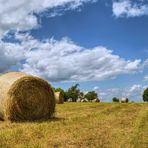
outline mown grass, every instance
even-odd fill
[[[126,104],[114,103],[66,103],[63,105],[57,105],[56,110],[55,118],[51,120],[43,122],[32,122],[20,123],[0,122],[0,148],[16,148],[14,147],[29,148],[50,148],[54,147],[56,148],[60,147],[75,148],[91,148],[95,147],[100,148],[148,148],[148,104],[144,103],[130,103]]]

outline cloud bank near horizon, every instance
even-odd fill
[[[98,95],[104,103],[105,102],[111,102],[113,97],[116,97],[120,99],[123,98],[129,98],[130,103],[132,101],[137,102],[141,102],[143,101],[142,96],[144,91],[148,86],[148,85],[146,86],[144,86],[140,84],[135,84],[129,87],[121,88],[111,88],[104,90],[100,89],[100,88],[96,86],[92,89],[95,90],[98,94]]]

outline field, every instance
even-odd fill
[[[0,148],[16,148],[14,147],[23,148],[50,148],[54,147],[56,148],[60,147],[77,148],[91,148],[95,147],[99,148],[148,148],[148,103],[130,103],[126,104],[114,103],[66,103],[63,105],[57,105],[56,109],[55,118],[51,120],[47,121],[18,123],[0,122]]]

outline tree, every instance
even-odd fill
[[[67,102],[70,97],[69,98],[68,91],[65,91],[64,94],[64,101]]]
[[[89,100],[90,101],[98,98],[98,96],[96,92],[94,91],[89,91],[86,95],[85,93],[85,98]]]
[[[114,102],[119,102],[119,99],[115,97],[113,97],[112,100]]]
[[[70,87],[66,93],[66,97],[67,99],[72,98],[72,101],[75,102],[76,102],[80,95],[80,89],[78,88],[79,86],[79,84],[75,84],[74,86]]]
[[[143,96],[143,100],[144,102],[148,102],[148,89],[147,87],[144,91]]]

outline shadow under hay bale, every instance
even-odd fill
[[[57,104],[63,104],[64,102],[64,97],[62,93],[60,92],[54,92],[55,98]]]
[[[55,117],[51,117],[53,118],[46,119],[42,119],[29,121],[25,120],[21,121],[16,121],[14,122],[20,124],[23,123],[21,124],[28,123],[42,123],[49,122],[47,123],[52,122],[56,122],[65,121],[65,118]]]
[[[53,116],[53,115],[55,108],[55,101],[54,94],[50,85],[44,80],[37,77],[30,76],[20,72],[12,72],[0,76],[0,116],[1,120],[22,121],[31,121],[44,119],[48,119]]]

